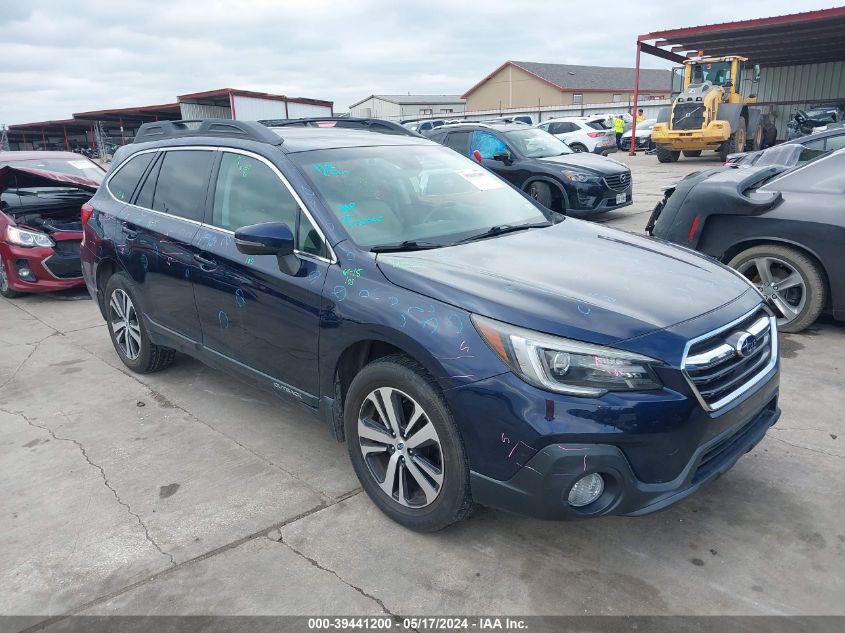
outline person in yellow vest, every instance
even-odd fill
[[[616,143],[617,149],[621,149],[621,142],[622,136],[625,130],[625,126],[624,121],[621,115],[616,115],[613,119],[613,128],[615,133],[616,139]]]
[[[639,110],[638,108],[637,119],[637,123],[640,123],[646,120],[646,117],[642,108],[640,108]]]

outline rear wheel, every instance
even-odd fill
[[[154,344],[149,338],[134,288],[130,278],[122,272],[112,276],[106,285],[105,298],[108,330],[114,346],[122,362],[133,371],[140,373],[148,373],[164,369],[175,360],[175,350]]]
[[[22,294],[10,288],[9,283],[9,276],[7,272],[7,262],[0,254],[0,295],[6,298],[14,298],[18,297]]]
[[[462,442],[448,405],[433,380],[420,365],[403,355],[392,355],[374,361],[360,371],[349,386],[344,408],[344,423],[350,457],[357,476],[368,496],[390,518],[408,528],[420,531],[437,531],[468,516],[472,506],[469,483],[469,473]]]
[[[668,163],[677,162],[680,156],[680,151],[672,151],[662,146],[658,145],[656,151],[657,157],[659,162],[664,163]]]
[[[690,158],[699,157],[703,151],[699,150],[684,150],[683,153],[684,156]]]
[[[757,286],[775,312],[779,314],[778,327],[782,332],[799,332],[813,323],[822,311],[826,301],[826,287],[822,273],[815,261],[795,249],[777,245],[763,245],[750,248],[740,253],[727,264],[742,274]]]
[[[569,146],[573,151],[578,153],[582,152],[586,152],[587,150],[586,146],[580,143],[571,143],[573,144],[569,144]]]
[[[720,147],[719,151],[720,159],[725,163],[729,154],[745,151],[746,139],[746,122],[744,117],[740,117],[737,125],[737,129],[730,136]]]
[[[550,186],[546,183],[535,181],[530,184],[527,190],[528,195],[546,208],[551,209],[552,203],[552,192]]]

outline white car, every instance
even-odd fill
[[[589,152],[604,155],[617,151],[615,135],[612,129],[608,129],[601,117],[566,117],[550,119],[535,126],[548,132],[566,143],[574,152]]]

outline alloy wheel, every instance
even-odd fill
[[[782,315],[778,320],[778,325],[783,325],[797,319],[804,309],[807,301],[807,290],[805,280],[797,270],[788,262],[780,258],[763,256],[753,258],[739,265],[737,270],[751,281],[764,296],[769,303]]]
[[[388,387],[382,387],[374,390],[365,398],[359,413],[357,426],[359,446],[370,474],[384,493],[403,506],[414,508],[425,507],[433,503],[442,489],[444,481],[444,460],[441,442],[433,423],[420,404],[404,392]]]
[[[5,292],[9,289],[9,284],[7,275],[5,267],[5,263],[1,257],[0,260],[0,292]]]
[[[141,333],[137,314],[133,302],[125,291],[118,288],[112,293],[110,301],[110,311],[109,318],[114,339],[123,354],[130,360],[136,360],[140,354],[141,348]]]

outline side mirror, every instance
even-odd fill
[[[239,252],[248,255],[276,255],[280,270],[291,275],[296,275],[300,267],[301,263],[294,253],[294,236],[286,223],[263,223],[242,227],[235,232],[235,245]]]
[[[509,165],[512,161],[511,155],[509,151],[505,150],[504,151],[496,152],[493,156],[493,160],[499,161]]]

